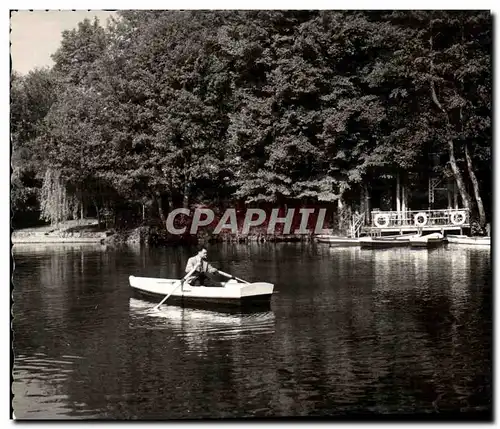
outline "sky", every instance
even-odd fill
[[[54,65],[50,56],[57,50],[60,44],[62,31],[77,27],[77,24],[87,18],[92,20],[96,16],[104,27],[108,18],[117,13],[98,10],[87,11],[55,10],[46,11],[42,10],[22,10],[17,12],[11,12],[10,23],[10,33],[12,69],[22,74],[27,74],[31,69]]]

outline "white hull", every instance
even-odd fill
[[[433,233],[427,235],[410,237],[410,245],[413,247],[431,247],[441,245],[443,242],[443,235],[440,233]]]
[[[319,235],[315,237],[317,242],[320,243],[333,244],[331,245],[358,246],[359,244],[359,239],[357,238],[344,237],[340,236]]]
[[[269,302],[274,289],[274,285],[266,282],[244,283],[239,283],[233,280],[225,283],[221,283],[222,287],[210,287],[190,286],[185,283],[179,287],[179,281],[175,279],[168,279],[152,278],[129,276],[130,285],[136,292],[161,300],[167,295],[171,294],[167,302],[175,301],[183,304],[196,303],[233,304],[237,305],[261,302]]]
[[[415,237],[418,235],[396,235],[394,236],[370,237],[363,237],[359,238],[359,242],[362,247],[375,248],[398,247],[408,246],[410,243],[410,239]]]

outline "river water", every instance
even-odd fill
[[[487,418],[492,411],[492,295],[491,253],[489,249],[448,245],[434,250],[402,248],[375,250],[331,247],[319,244],[271,244],[210,246],[209,259],[217,268],[251,281],[264,280],[276,284],[270,311],[240,314],[165,306],[158,312],[148,311],[154,304],[132,297],[127,276],[180,277],[193,249],[132,247],[120,249],[85,245],[15,245],[14,256],[12,319],[13,332],[12,405],[16,419],[125,419],[142,420],[320,416],[327,417],[428,415],[437,419],[450,413]]]

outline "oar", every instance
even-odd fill
[[[239,282],[246,283],[251,283],[249,282],[244,280],[233,276],[232,275],[219,270],[218,272],[223,275],[228,277],[233,278],[239,281]]]
[[[195,272],[198,267],[197,266],[194,268],[179,281],[178,280],[178,285],[170,291],[170,292],[160,303],[155,306],[152,310],[157,310],[171,295],[179,286],[182,286],[183,282]]]

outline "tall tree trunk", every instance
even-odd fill
[[[400,183],[400,175],[399,170],[396,175],[396,208],[398,220],[398,223],[402,222],[401,221],[401,202]]]
[[[405,182],[405,181],[403,178],[401,185],[401,198],[402,202],[401,203],[401,210],[403,214],[403,218],[404,217],[406,212],[408,209],[407,192],[407,188]]]
[[[189,209],[190,201],[190,196],[192,181],[192,174],[187,167],[189,164],[188,160],[185,160],[185,164],[183,175],[184,180],[183,195],[183,203],[182,207],[185,209]]]
[[[470,197],[466,189],[462,174],[458,167],[454,153],[453,139],[449,135],[447,142],[450,164],[458,189],[461,195],[464,206],[466,209],[470,209]],[[430,83],[431,95],[433,102],[444,116],[448,130],[451,130],[451,123],[448,114],[438,99],[434,83],[434,66],[432,58],[433,41],[432,34],[429,41],[430,43],[430,49],[431,53],[430,60]]]
[[[188,209],[189,209],[190,201],[190,184],[187,180],[184,186],[183,197],[183,208]]]
[[[79,194],[80,210],[80,223],[83,223],[84,217],[84,202],[83,193],[82,189],[79,189],[78,194]]]
[[[362,195],[363,209],[365,217],[365,222],[368,226],[371,222],[371,216],[370,209],[371,211],[370,204],[370,199],[368,187],[365,182],[364,184],[363,182],[362,189]]]
[[[461,172],[458,167],[454,154],[454,149],[453,142],[450,138],[448,141],[448,149],[450,161],[450,165],[455,179],[457,188],[460,193],[464,207],[465,208],[470,210],[470,196],[467,191]]]
[[[96,210],[96,215],[98,223],[98,229],[100,229],[100,218],[99,207],[98,207],[96,199],[93,198],[94,205]]]
[[[166,227],[166,219],[163,208],[161,195],[160,192],[156,192],[155,195],[155,200],[157,204],[158,208],[158,213],[163,226]]]
[[[174,208],[173,197],[172,193],[169,193],[167,199],[168,206],[168,210],[170,213],[173,209]]]
[[[344,204],[342,199],[341,195],[337,201],[338,205],[337,206],[337,229],[342,233],[344,229],[345,217],[344,208]]]
[[[452,190],[451,188],[452,184],[453,183],[448,180],[447,187],[447,191],[448,205],[448,209],[450,209],[453,207],[452,204]]]
[[[465,141],[464,145],[464,149],[468,171],[470,180],[473,186],[474,195],[475,197],[479,215],[479,220],[481,228],[484,228],[486,225],[486,217],[483,204],[482,199],[480,195],[479,185],[474,170],[473,166],[472,159],[469,152],[467,141]],[[460,110],[460,118],[461,130],[463,131],[464,128],[463,123],[463,110],[461,105]],[[461,27],[462,40],[462,44],[464,44],[465,40],[464,32],[465,34],[464,24]],[[463,92],[463,81],[461,85]]]
[[[479,215],[480,227],[484,228],[486,224],[486,217],[483,204],[482,199],[480,195],[479,186],[473,167],[472,160],[469,152],[467,142],[465,145],[465,155],[467,163],[468,170],[469,176],[473,186],[474,192],[475,197],[478,209]]]
[[[458,195],[456,181],[454,181],[453,184],[453,207],[456,209],[460,208],[459,207],[458,200]]]

